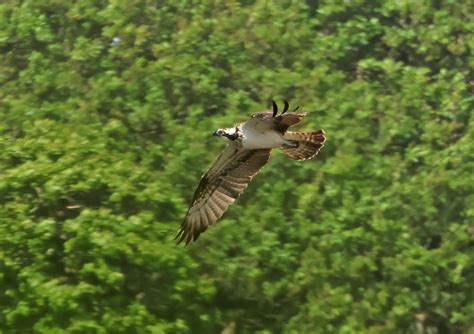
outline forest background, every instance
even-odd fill
[[[64,0],[7,0],[0,3],[0,333],[309,333],[474,333],[474,157],[474,37],[474,2],[467,0],[242,1]],[[300,128],[308,130],[326,129],[328,140],[317,159],[300,163],[277,152],[220,222],[189,247],[176,246],[173,240],[201,175],[225,146],[211,134],[215,129],[246,120],[252,112],[269,109],[272,98],[280,103],[285,99],[309,114]]]

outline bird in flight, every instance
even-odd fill
[[[259,112],[252,114],[250,119],[231,128],[216,129],[214,135],[222,138],[228,142],[227,146],[207,172],[202,177],[193,197],[190,207],[175,239],[178,239],[178,244],[184,241],[186,245],[198,239],[200,235],[218,220],[232,203],[242,194],[251,180],[268,161],[272,148],[281,148],[284,154],[295,160],[305,160],[313,158],[321,149],[325,141],[325,133],[323,129],[313,132],[289,132],[288,128],[300,122],[306,114],[302,112],[297,112],[298,106],[292,112],[288,112],[289,104],[285,99],[283,111],[278,115],[278,105],[273,101],[273,111]]]

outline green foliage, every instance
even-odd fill
[[[57,1],[10,0],[0,5],[0,332],[15,333],[218,333],[225,329],[239,333],[460,333],[474,330],[474,197],[473,54],[474,7],[470,1],[280,1],[182,1],[118,0]],[[250,113],[265,108],[273,98],[279,101],[285,98],[309,111],[304,129],[326,129],[328,142],[317,159],[298,164],[275,151],[270,162],[220,222],[189,248],[178,247],[172,242],[200,176],[224,145],[209,135],[213,130],[245,120]]]

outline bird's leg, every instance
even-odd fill
[[[291,141],[287,140],[283,145],[284,148],[295,148],[299,146],[299,142],[297,141]]]

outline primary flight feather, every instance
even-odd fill
[[[300,122],[306,113],[296,112],[297,108],[292,112],[287,112],[289,108],[288,102],[284,100],[284,109],[279,116],[277,104],[273,101],[273,112],[259,112],[252,114],[250,119],[231,128],[218,129],[213,133],[229,142],[227,146],[207,172],[203,175],[194,195],[189,209],[177,235],[178,244],[184,241],[186,245],[197,240],[199,236],[218,220],[232,203],[241,195],[251,180],[268,161],[272,148],[281,148],[286,155],[295,160],[305,160],[313,158],[323,146],[325,139],[325,133],[323,129],[313,132],[293,132],[287,131],[289,127]]]

